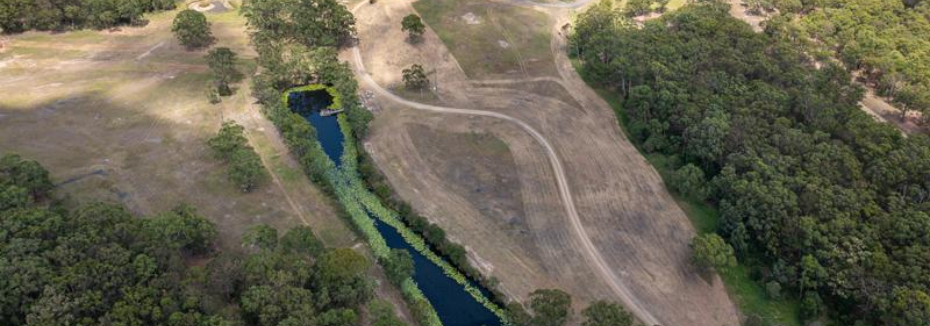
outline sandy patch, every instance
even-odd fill
[[[469,12],[465,14],[460,17],[468,24],[471,25],[476,25],[481,24],[481,22],[480,18],[473,13]]]

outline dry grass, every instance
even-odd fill
[[[177,44],[169,29],[176,10],[148,16],[149,25],[139,28],[127,27],[117,31],[84,31],[58,34],[33,32],[12,36],[6,52],[0,55],[0,123],[0,152],[16,152],[39,161],[48,167],[56,182],[73,180],[60,186],[59,192],[69,197],[72,204],[100,199],[122,203],[138,214],[148,215],[169,209],[181,202],[193,204],[219,227],[222,247],[236,248],[241,234],[249,225],[267,223],[283,229],[298,224],[310,223],[331,246],[346,246],[354,244],[354,236],[334,214],[330,205],[296,168],[280,144],[275,143],[276,133],[253,108],[246,88],[214,107],[205,100],[210,76],[202,58],[207,50],[187,51]],[[271,171],[283,181],[282,187],[270,183],[249,194],[240,193],[226,177],[220,164],[210,156],[204,142],[220,127],[221,118],[237,120],[248,126],[253,145],[271,162]],[[209,16],[218,45],[230,47],[244,58],[239,68],[248,75],[254,72],[254,53],[248,45],[243,19],[233,11]],[[297,199],[294,206],[287,201],[288,193]]]
[[[414,3],[414,7],[428,25],[436,32],[459,62],[469,77],[479,79],[502,75],[535,76],[552,75],[556,74],[549,48],[551,21],[546,14],[530,9],[478,0],[421,0]]]
[[[577,78],[566,58],[560,61],[551,51],[565,51],[546,39],[548,66],[563,69],[565,64],[571,73],[534,75],[483,68],[499,59],[482,52],[486,47],[460,36],[468,46],[449,42],[436,27],[420,7],[425,3],[449,5],[435,12],[456,12],[441,17],[460,17],[456,9],[467,6],[472,13],[503,12],[499,3],[474,0],[452,5],[450,1],[423,0],[413,4],[408,1],[379,2],[376,6],[362,6],[358,13],[361,51],[366,68],[380,85],[398,85],[400,69],[413,63],[426,63],[441,83],[434,93],[444,106],[502,112],[526,122],[549,139],[562,161],[583,225],[608,265],[640,302],[666,325],[738,325],[736,311],[718,278],[706,282],[691,269],[687,244],[695,231],[654,170],[622,134],[610,107]],[[489,118],[423,113],[380,100],[383,110],[377,115],[366,147],[401,197],[410,202],[416,210],[444,228],[452,239],[466,246],[473,262],[486,274],[500,279],[503,292],[520,301],[537,288],[560,288],[572,294],[577,309],[596,299],[619,300],[587,261],[566,217],[547,156],[538,142],[514,125]],[[398,27],[400,18],[412,12],[415,6],[430,25],[422,44],[408,45]],[[510,155],[491,154],[467,144],[474,133],[506,142]],[[495,190],[494,201],[473,191],[478,188]],[[535,26],[537,20],[516,20],[512,23]],[[548,31],[558,19],[545,18]],[[504,187],[518,182],[519,192]],[[555,82],[533,77],[554,76]],[[519,47],[522,54],[537,51]],[[476,68],[486,71],[474,74]]]

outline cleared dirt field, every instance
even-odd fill
[[[441,106],[502,114],[526,124],[526,128],[505,119],[414,110],[410,104],[384,95],[375,97],[380,108],[366,145],[399,194],[426,216],[443,227],[452,238],[466,246],[473,261],[488,274],[499,279],[504,292],[520,301],[536,288],[561,288],[573,295],[577,309],[598,298],[622,302],[665,325],[738,325],[737,312],[718,279],[703,280],[690,266],[687,244],[695,232],[689,221],[664,188],[660,177],[621,133],[610,107],[581,81],[564,55],[563,42],[555,28],[567,19],[567,11],[550,11],[549,53],[557,73],[548,78],[529,77],[520,70],[505,71],[473,81],[469,69],[482,66],[459,61],[459,52],[481,52],[485,46],[463,47],[455,50],[429,29],[420,45],[408,45],[399,27],[401,18],[415,10],[410,0],[362,4],[356,12],[361,43],[358,48],[365,71],[380,86],[398,86],[402,69],[413,63],[424,63],[430,71]],[[515,218],[489,207],[520,207],[519,203],[499,204],[467,192],[479,181],[482,188],[503,189],[501,182],[480,175],[494,175],[496,179],[519,180],[519,196],[497,196],[498,200],[520,200],[524,214]],[[506,143],[516,169],[510,173],[508,157],[473,148],[448,150],[466,140],[436,135],[437,131],[455,134],[488,133]],[[564,199],[546,148],[525,129],[533,128],[550,143],[561,165],[583,231],[576,232],[563,204]],[[449,162],[436,164],[437,157],[446,157]],[[533,11],[526,8],[512,7],[516,11]],[[455,157],[475,156],[470,160]],[[457,175],[448,171],[466,171]],[[437,18],[424,17],[427,22]]]
[[[68,195],[73,203],[102,199],[122,203],[136,213],[147,215],[166,210],[182,202],[193,204],[219,227],[222,246],[236,249],[242,232],[251,224],[266,223],[282,228],[309,223],[329,245],[348,246],[354,244],[354,236],[334,214],[330,205],[318,190],[311,186],[287,155],[273,128],[250,103],[249,89],[242,89],[219,105],[210,105],[206,100],[209,76],[203,58],[205,51],[187,51],[177,44],[169,28],[176,11],[148,16],[150,23],[142,28],[127,27],[119,31],[86,31],[56,34],[32,32],[9,37],[0,59],[0,144],[0,152],[16,152],[41,162],[51,171],[61,193]],[[219,127],[222,118],[236,120],[247,127],[251,141],[275,175],[274,181],[249,194],[240,193],[226,178],[222,165],[211,157],[205,142]],[[244,58],[240,68],[248,74],[254,71],[254,54],[248,44],[243,21],[235,11],[208,15],[218,46],[230,47]]]

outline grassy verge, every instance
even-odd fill
[[[720,275],[730,296],[745,315],[756,315],[773,324],[787,326],[802,326],[799,319],[800,303],[797,299],[789,298],[778,300],[768,298],[764,286],[750,278],[750,267],[744,262],[740,262],[737,266]],[[705,202],[685,197],[670,191],[676,202],[686,214],[697,231],[702,234],[715,232],[720,218],[719,211],[713,206]],[[621,108],[622,98],[615,92],[598,86],[589,80],[581,68],[581,64],[576,60],[572,60],[573,66],[592,89],[612,107],[618,119],[621,129],[625,134],[628,121],[625,111]],[[640,148],[638,143],[632,141],[640,152],[658,172],[667,185],[670,181],[675,169],[673,160],[670,156],[657,153],[647,153]],[[627,134],[628,139],[634,140]]]

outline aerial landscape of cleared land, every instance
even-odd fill
[[[370,326],[793,326],[797,325],[930,326],[930,23],[929,0],[0,0],[0,325]]]

